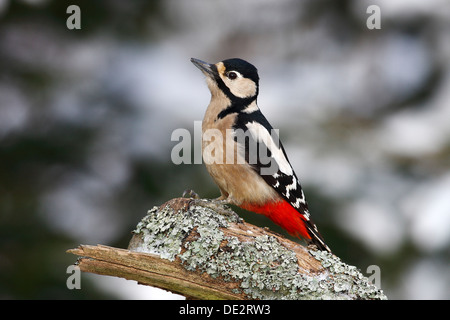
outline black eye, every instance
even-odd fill
[[[233,80],[237,78],[237,73],[232,71],[227,73],[227,77],[231,80]]]

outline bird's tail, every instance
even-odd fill
[[[319,250],[323,250],[331,252],[330,248],[325,243],[323,238],[317,229],[316,225],[305,215],[302,214],[290,204],[286,200],[271,202],[264,205],[244,204],[241,205],[242,208],[257,213],[262,214],[270,218],[275,223],[283,228],[290,234],[299,238],[303,238],[310,244],[316,245]]]
[[[326,251],[331,253],[331,249],[327,246],[322,236],[318,230],[315,224],[310,220],[305,222],[307,230],[307,231],[311,239],[307,239],[307,242],[316,246],[319,250]]]

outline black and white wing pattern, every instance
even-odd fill
[[[303,216],[313,243],[324,249],[329,250],[325,243],[316,226],[311,219],[304,193],[297,177],[289,161],[283,146],[276,132],[264,116],[259,109],[249,113],[239,113],[234,128],[241,129],[240,133],[245,135],[245,161],[251,165],[253,169],[289,203],[293,207]]]

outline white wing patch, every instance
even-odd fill
[[[287,175],[293,175],[293,171],[291,166],[285,156],[282,149],[279,147],[280,143],[277,144],[273,139],[273,136],[267,130],[264,126],[257,122],[254,121],[246,123],[246,126],[250,132],[252,136],[256,141],[264,144],[271,153],[273,159],[278,166],[279,170],[283,173]],[[276,137],[278,135],[273,135]]]

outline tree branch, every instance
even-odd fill
[[[79,256],[78,265],[82,271],[134,280],[141,284],[158,287],[196,299],[386,299],[385,295],[373,285],[355,267],[345,264],[337,257],[326,252],[304,247],[277,234],[244,222],[231,210],[207,200],[177,198],[150,210],[138,225],[130,242],[128,250],[113,248],[105,246],[83,246],[67,251]]]

